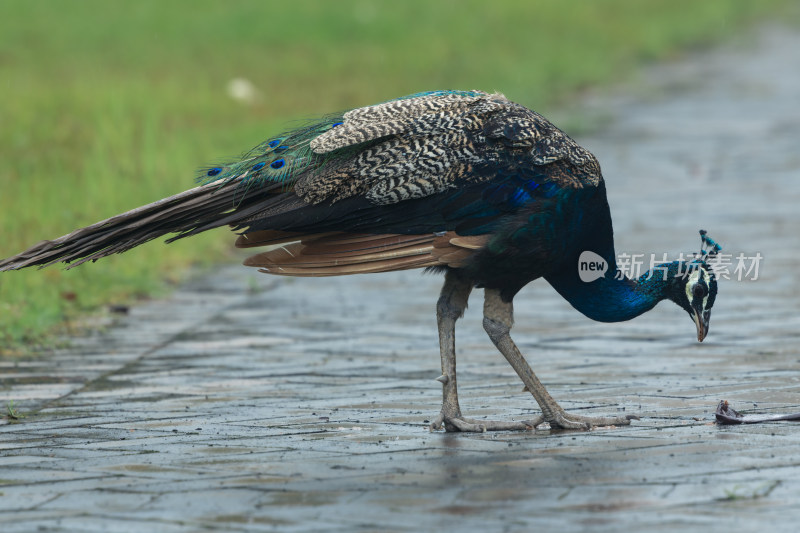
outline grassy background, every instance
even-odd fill
[[[0,0],[0,257],[8,256],[43,238],[49,238],[192,186],[197,169],[245,150],[280,130],[285,121],[386,100],[400,95],[439,88],[499,90],[512,99],[546,113],[584,88],[616,82],[644,62],[663,58],[734,33],[757,18],[778,12],[790,2],[779,0],[728,0],[480,1],[247,1],[70,1]],[[185,274],[187,266],[223,261],[231,248],[231,235],[221,230],[168,246],[156,243],[69,272],[56,268],[0,274],[0,352],[40,344],[57,324],[104,306],[158,293]],[[226,88],[234,77],[250,80],[258,93],[246,103],[230,98]]]

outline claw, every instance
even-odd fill
[[[444,428],[447,432],[474,432],[483,433],[489,431],[530,431],[536,428],[529,422],[508,422],[485,420],[477,420],[463,417],[459,412],[454,415],[445,415],[444,409],[429,426],[430,432]]]
[[[429,427],[429,431],[432,432],[441,429],[443,425],[444,421],[444,415],[441,413],[430,423]]]
[[[590,430],[597,427],[612,426],[630,425],[632,420],[639,420],[635,415],[630,415],[623,417],[591,417],[571,414],[561,410],[557,410],[551,420],[547,420],[552,429],[567,429]]]

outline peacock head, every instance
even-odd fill
[[[675,274],[670,285],[668,297],[684,309],[691,317],[697,328],[697,338],[701,343],[708,333],[711,309],[715,301],[717,293],[717,283],[713,270],[706,260],[714,256],[721,250],[721,246],[708,236],[704,230],[700,230],[702,246],[700,255],[690,262],[675,262]]]
[[[709,331],[710,312],[717,295],[717,283],[712,269],[706,262],[702,261],[680,262],[677,269],[684,272],[674,277],[669,292],[669,298],[685,310],[696,324],[698,341],[702,342]]]

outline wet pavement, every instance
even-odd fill
[[[590,100],[581,112],[605,125],[580,142],[599,157],[607,180],[619,252],[671,254],[698,248],[697,230],[703,227],[732,254],[747,257],[762,255],[757,280],[722,280],[707,342],[697,344],[692,321],[674,305],[664,304],[635,321],[621,324],[595,324],[571,309],[545,282],[535,282],[517,296],[515,338],[548,389],[567,409],[583,414],[634,414],[641,418],[630,427],[573,432],[462,434],[431,433],[426,428],[442,401],[434,307],[442,279],[413,272],[311,280],[276,279],[236,265],[194,280],[167,300],[142,304],[108,328],[55,353],[0,360],[0,401],[12,400],[24,419],[0,426],[0,531],[398,531],[459,530],[502,531],[750,530],[795,531],[800,512],[800,425],[791,422],[723,427],[713,424],[713,410],[721,398],[742,412],[800,412],[800,308],[795,251],[800,249],[800,54],[800,34],[772,27],[749,41],[653,69],[634,88]],[[536,413],[535,403],[482,331],[480,292],[458,329],[460,399],[467,416],[523,420]]]

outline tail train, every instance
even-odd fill
[[[227,224],[233,220],[248,216],[249,208],[254,208],[258,200],[263,200],[264,189],[260,188],[256,191],[244,191],[240,183],[229,181],[221,184],[217,182],[209,183],[137,208],[77,230],[54,240],[45,240],[18,254],[0,261],[0,271],[16,270],[34,266],[44,267],[59,262],[70,263],[66,268],[73,268],[85,262],[124,252],[149,241],[171,233],[177,233],[168,242]]]

